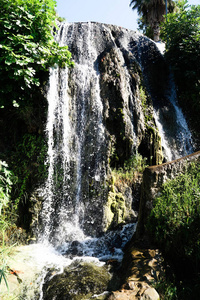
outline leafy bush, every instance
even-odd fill
[[[180,272],[181,272],[183,265],[188,266],[191,272],[197,274],[200,270],[200,162],[190,164],[184,174],[181,174],[174,179],[168,181],[164,184],[160,195],[155,200],[153,209],[149,218],[148,227],[159,247],[161,247],[167,257],[178,267]]]
[[[26,202],[26,195],[27,191],[31,192],[31,191],[39,181],[45,180],[47,173],[46,167],[45,163],[47,150],[45,141],[43,136],[31,134],[25,134],[22,139],[16,146],[16,151],[13,155],[12,160],[12,166],[14,172],[18,178],[17,187],[18,185],[18,190],[15,191],[15,195],[25,202]]]
[[[56,2],[53,0],[0,0],[0,7],[1,12],[0,17],[0,45],[1,53],[0,62],[1,66],[0,75],[0,107],[23,104],[23,101],[28,101],[33,87],[41,85],[41,71],[47,71],[49,67],[58,64],[63,67],[72,65],[71,58],[71,54],[66,47],[60,47],[54,40],[52,33],[53,26],[56,26],[55,22],[56,18],[55,8]]]
[[[112,173],[115,178],[116,184],[122,182],[120,183],[125,183],[130,184],[134,182],[135,176],[136,178],[139,173],[142,173],[147,165],[146,162],[147,159],[142,157],[143,156],[137,153],[138,154],[133,155],[127,160],[124,163],[123,169],[121,166],[119,169],[113,169]]]
[[[8,168],[8,166],[6,162],[0,160],[0,241],[4,242],[4,236],[5,232],[11,225],[12,220],[16,210],[17,203],[18,199],[12,206],[11,203],[11,198],[12,188],[17,179],[16,178],[13,174]]]
[[[198,58],[200,54],[199,42],[200,36],[200,5],[193,6],[189,6],[186,1],[181,1],[177,3],[178,9],[173,13],[168,14],[167,19],[162,28],[162,38],[166,43],[166,57],[170,63],[177,78],[180,76],[179,82],[182,78],[189,80],[189,84],[193,85],[198,84],[199,75],[199,69],[200,63]]]
[[[177,288],[175,284],[169,281],[168,279],[164,278],[153,284],[153,286],[158,292],[161,300],[177,300],[178,298]]]
[[[12,173],[8,170],[8,166],[6,162],[2,161],[0,161],[0,215],[2,214],[4,209],[8,204],[10,196],[11,191],[12,181],[11,176],[12,178]]]
[[[11,247],[6,246],[5,244],[6,232],[11,225],[10,221],[11,221],[13,210],[12,212],[9,208],[9,202],[11,198],[11,194],[12,186],[15,180],[15,178],[11,171],[8,168],[8,164],[4,161],[0,161],[0,243],[0,285],[3,279],[8,288],[8,286],[6,278],[7,264],[7,258],[10,252]],[[8,210],[10,213],[10,215],[8,215]]]
[[[200,112],[200,104],[199,100],[200,88],[200,80],[199,82],[200,74],[200,46],[199,48],[200,40],[200,5],[193,6],[189,6],[186,1],[179,1],[177,4],[177,8],[175,12],[169,13],[165,22],[162,27],[161,37],[166,43],[166,51],[165,56],[172,68],[178,89],[179,103],[185,108],[185,112],[189,114],[190,118],[192,118],[192,122],[196,121],[197,131],[198,131],[199,126],[198,116]]]

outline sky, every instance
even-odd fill
[[[116,25],[129,29],[136,30],[138,26],[137,27],[137,22],[138,16],[136,10],[133,11],[129,5],[130,0],[103,0],[99,1],[95,0],[57,0],[57,12],[60,17],[64,17],[68,22],[83,22],[92,21]],[[189,0],[188,4],[192,5],[193,4],[195,5],[200,4],[200,0]]]

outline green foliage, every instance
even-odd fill
[[[191,280],[183,280],[179,281],[175,276],[171,274],[171,276],[166,276],[166,275],[159,279],[157,282],[153,283],[153,286],[157,291],[159,295],[161,300],[186,300],[190,299],[195,300],[199,300],[200,279],[199,275],[195,276],[195,278],[191,278]]]
[[[122,183],[126,183],[129,184],[133,183],[138,174],[143,172],[146,166],[146,161],[147,159],[142,157],[138,152],[137,154],[132,156],[127,160],[124,163],[123,169],[121,166],[119,169],[113,169],[112,173],[115,179],[116,184]]]
[[[3,172],[9,175],[5,179],[5,175],[1,181],[0,200],[0,207],[2,212],[0,220],[0,240],[1,242],[4,231],[6,235],[6,241],[9,245],[17,240],[24,242],[26,238],[25,233],[22,229],[16,227],[15,225],[28,229],[31,221],[31,215],[29,211],[31,204],[29,198],[31,193],[36,186],[43,183],[47,175],[47,171],[45,163],[46,159],[47,147],[44,137],[37,134],[25,134],[20,138],[18,140],[13,151],[10,151],[9,163],[9,167],[15,175],[14,177],[11,172],[4,168],[2,172]],[[6,181],[6,185],[2,184]]]
[[[178,298],[177,288],[176,285],[165,278],[164,278],[153,284],[153,286],[157,291],[159,294],[161,300],[177,300]]]
[[[147,97],[144,90],[142,86],[140,88],[140,96],[142,104],[145,109],[147,109]]]
[[[15,195],[25,202],[27,197],[27,191],[31,192],[30,191],[38,181],[39,180],[41,181],[45,179],[47,174],[45,162],[47,149],[46,148],[46,144],[44,140],[43,136],[39,136],[31,134],[25,134],[21,140],[16,147],[16,151],[13,155],[12,159],[13,163],[13,168],[14,172],[18,178],[17,184],[18,188]]]
[[[175,263],[177,263],[180,267],[183,262],[191,267],[191,272],[198,273],[200,264],[200,164],[199,162],[188,167],[184,174],[181,174],[174,179],[166,182],[163,186],[160,196],[155,199],[154,206],[149,219],[148,226],[156,241],[168,257]]]
[[[4,234],[9,227],[14,214],[15,214],[16,207],[14,204],[12,207],[10,206],[11,198],[11,194],[13,185],[16,183],[16,178],[13,174],[8,168],[8,166],[6,162],[0,161],[0,240],[4,240]]]
[[[192,118],[197,119],[198,124],[198,115],[200,112],[200,103],[199,99],[200,95],[200,59],[199,61],[200,53],[200,5],[194,6],[189,6],[186,1],[181,1],[177,3],[178,7],[176,12],[168,14],[167,20],[162,27],[161,37],[166,43],[166,52],[165,57],[170,64],[174,73],[176,83],[178,87],[179,99],[180,103],[185,107],[186,113],[188,110],[188,106],[190,106],[189,111],[192,111]]]
[[[8,269],[9,269],[8,263],[8,259],[12,253],[13,251],[13,247],[16,245],[9,246],[5,245],[4,241],[4,237],[3,235],[2,243],[0,247],[0,286],[3,281],[4,281],[8,291],[9,293],[9,288],[7,278]]]
[[[12,186],[15,180],[15,178],[12,173],[8,168],[8,166],[6,162],[0,160],[0,239],[1,243],[0,250],[0,285],[2,281],[4,281],[6,285],[8,290],[9,290],[7,281],[6,276],[7,278],[7,258],[9,255],[11,248],[12,247],[9,247],[5,246],[5,233],[8,228],[10,225],[10,223],[7,217],[7,212],[9,204],[9,202],[11,199],[11,194]]]
[[[5,283],[8,290],[9,290],[8,284],[6,276],[6,267],[5,266],[1,266],[0,273],[0,284],[1,286],[1,282],[4,280]]]
[[[10,252],[10,251],[12,247],[8,247],[4,245],[4,240],[0,248],[0,286],[3,281],[4,281],[6,285],[8,292],[9,290],[9,288],[7,280],[7,267],[8,269],[7,260],[8,256],[9,258]]]
[[[50,66],[57,64],[63,67],[72,65],[70,52],[67,49],[67,47],[61,47],[53,40],[52,29],[55,24],[56,17],[55,10],[56,1],[52,0],[1,0],[0,5],[1,12],[0,19],[0,47],[1,51],[0,62],[1,66],[0,73],[0,107],[5,107],[14,103],[19,105],[22,101],[28,99],[32,88],[41,84],[39,75],[41,71],[47,71]]]
[[[134,9],[136,9],[140,17],[139,22],[138,20],[139,29],[142,29],[143,33],[144,33],[151,38],[153,37],[155,41],[159,41],[160,29],[160,25],[163,20],[164,20],[164,16],[166,12],[165,0],[132,0],[130,1],[130,5],[134,11]],[[174,10],[175,4],[173,0],[168,0],[167,3],[168,7],[168,11],[172,12]]]
[[[153,120],[153,116],[152,113],[149,108],[150,108],[149,103],[148,95],[147,94],[145,90],[141,85],[140,87],[140,97],[143,110],[145,118],[145,122],[146,126],[148,126],[148,122]]]
[[[152,28],[149,25],[145,23],[144,19],[141,16],[138,20],[138,30],[148,37],[152,39],[153,39],[153,32]]]
[[[125,160],[124,166],[124,170],[130,172],[139,172],[139,173],[143,172],[145,167],[146,167],[146,158],[144,158],[138,153],[132,156],[126,161]]]
[[[13,174],[8,168],[8,166],[6,162],[0,161],[0,240],[4,241],[4,234],[11,224],[10,223],[16,210],[17,200],[16,201],[15,205],[10,206],[11,200],[12,188],[14,184],[15,184],[17,179],[16,178]]]
[[[157,283],[155,287],[163,300],[168,299],[172,300],[179,299],[186,300],[190,298],[195,300],[199,299],[200,277],[199,278],[200,267],[200,161],[187,166],[186,171],[173,179],[168,181],[164,184],[161,192],[154,202],[154,206],[148,221],[147,227],[153,238],[165,256],[167,263],[170,263],[173,268],[173,278],[169,277],[163,278]]]
[[[10,198],[11,188],[13,183],[12,180],[13,175],[12,174],[8,169],[8,166],[6,162],[0,161],[0,215],[2,214],[2,210],[7,207]]]

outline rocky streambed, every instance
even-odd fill
[[[52,249],[36,244],[34,245],[22,246],[14,247],[7,263],[9,267],[8,270],[7,279],[9,291],[4,281],[1,284],[1,290],[0,294],[2,300],[13,299],[24,299],[29,300],[44,299],[71,300],[96,299],[101,300],[110,299],[159,299],[156,291],[151,287],[151,283],[159,273],[161,269],[161,259],[158,250],[150,249],[143,250],[130,247],[126,254],[122,265],[115,260],[110,260],[105,263],[93,258],[86,258],[76,257],[72,260],[59,255]],[[122,283],[126,277],[125,283]]]

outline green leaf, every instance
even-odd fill
[[[57,63],[61,66],[71,66],[72,64],[70,54],[66,47],[60,47],[54,40],[52,34],[52,27],[54,26],[56,17],[55,10],[56,1],[52,0],[0,0],[0,8],[2,12],[0,16],[0,20],[3,30],[0,31],[0,41],[1,55],[0,60],[1,66],[0,87],[1,85],[0,95],[1,107],[3,106],[12,105],[13,100],[10,96],[15,89],[15,100],[20,103],[26,96],[28,102],[30,99],[29,95],[31,87],[39,86],[40,80],[38,77],[41,71],[47,71],[49,67]]]
[[[6,285],[8,292],[9,290],[9,288],[8,283],[6,277],[4,268],[2,269],[0,269],[0,285],[3,278],[4,280],[4,281]]]

